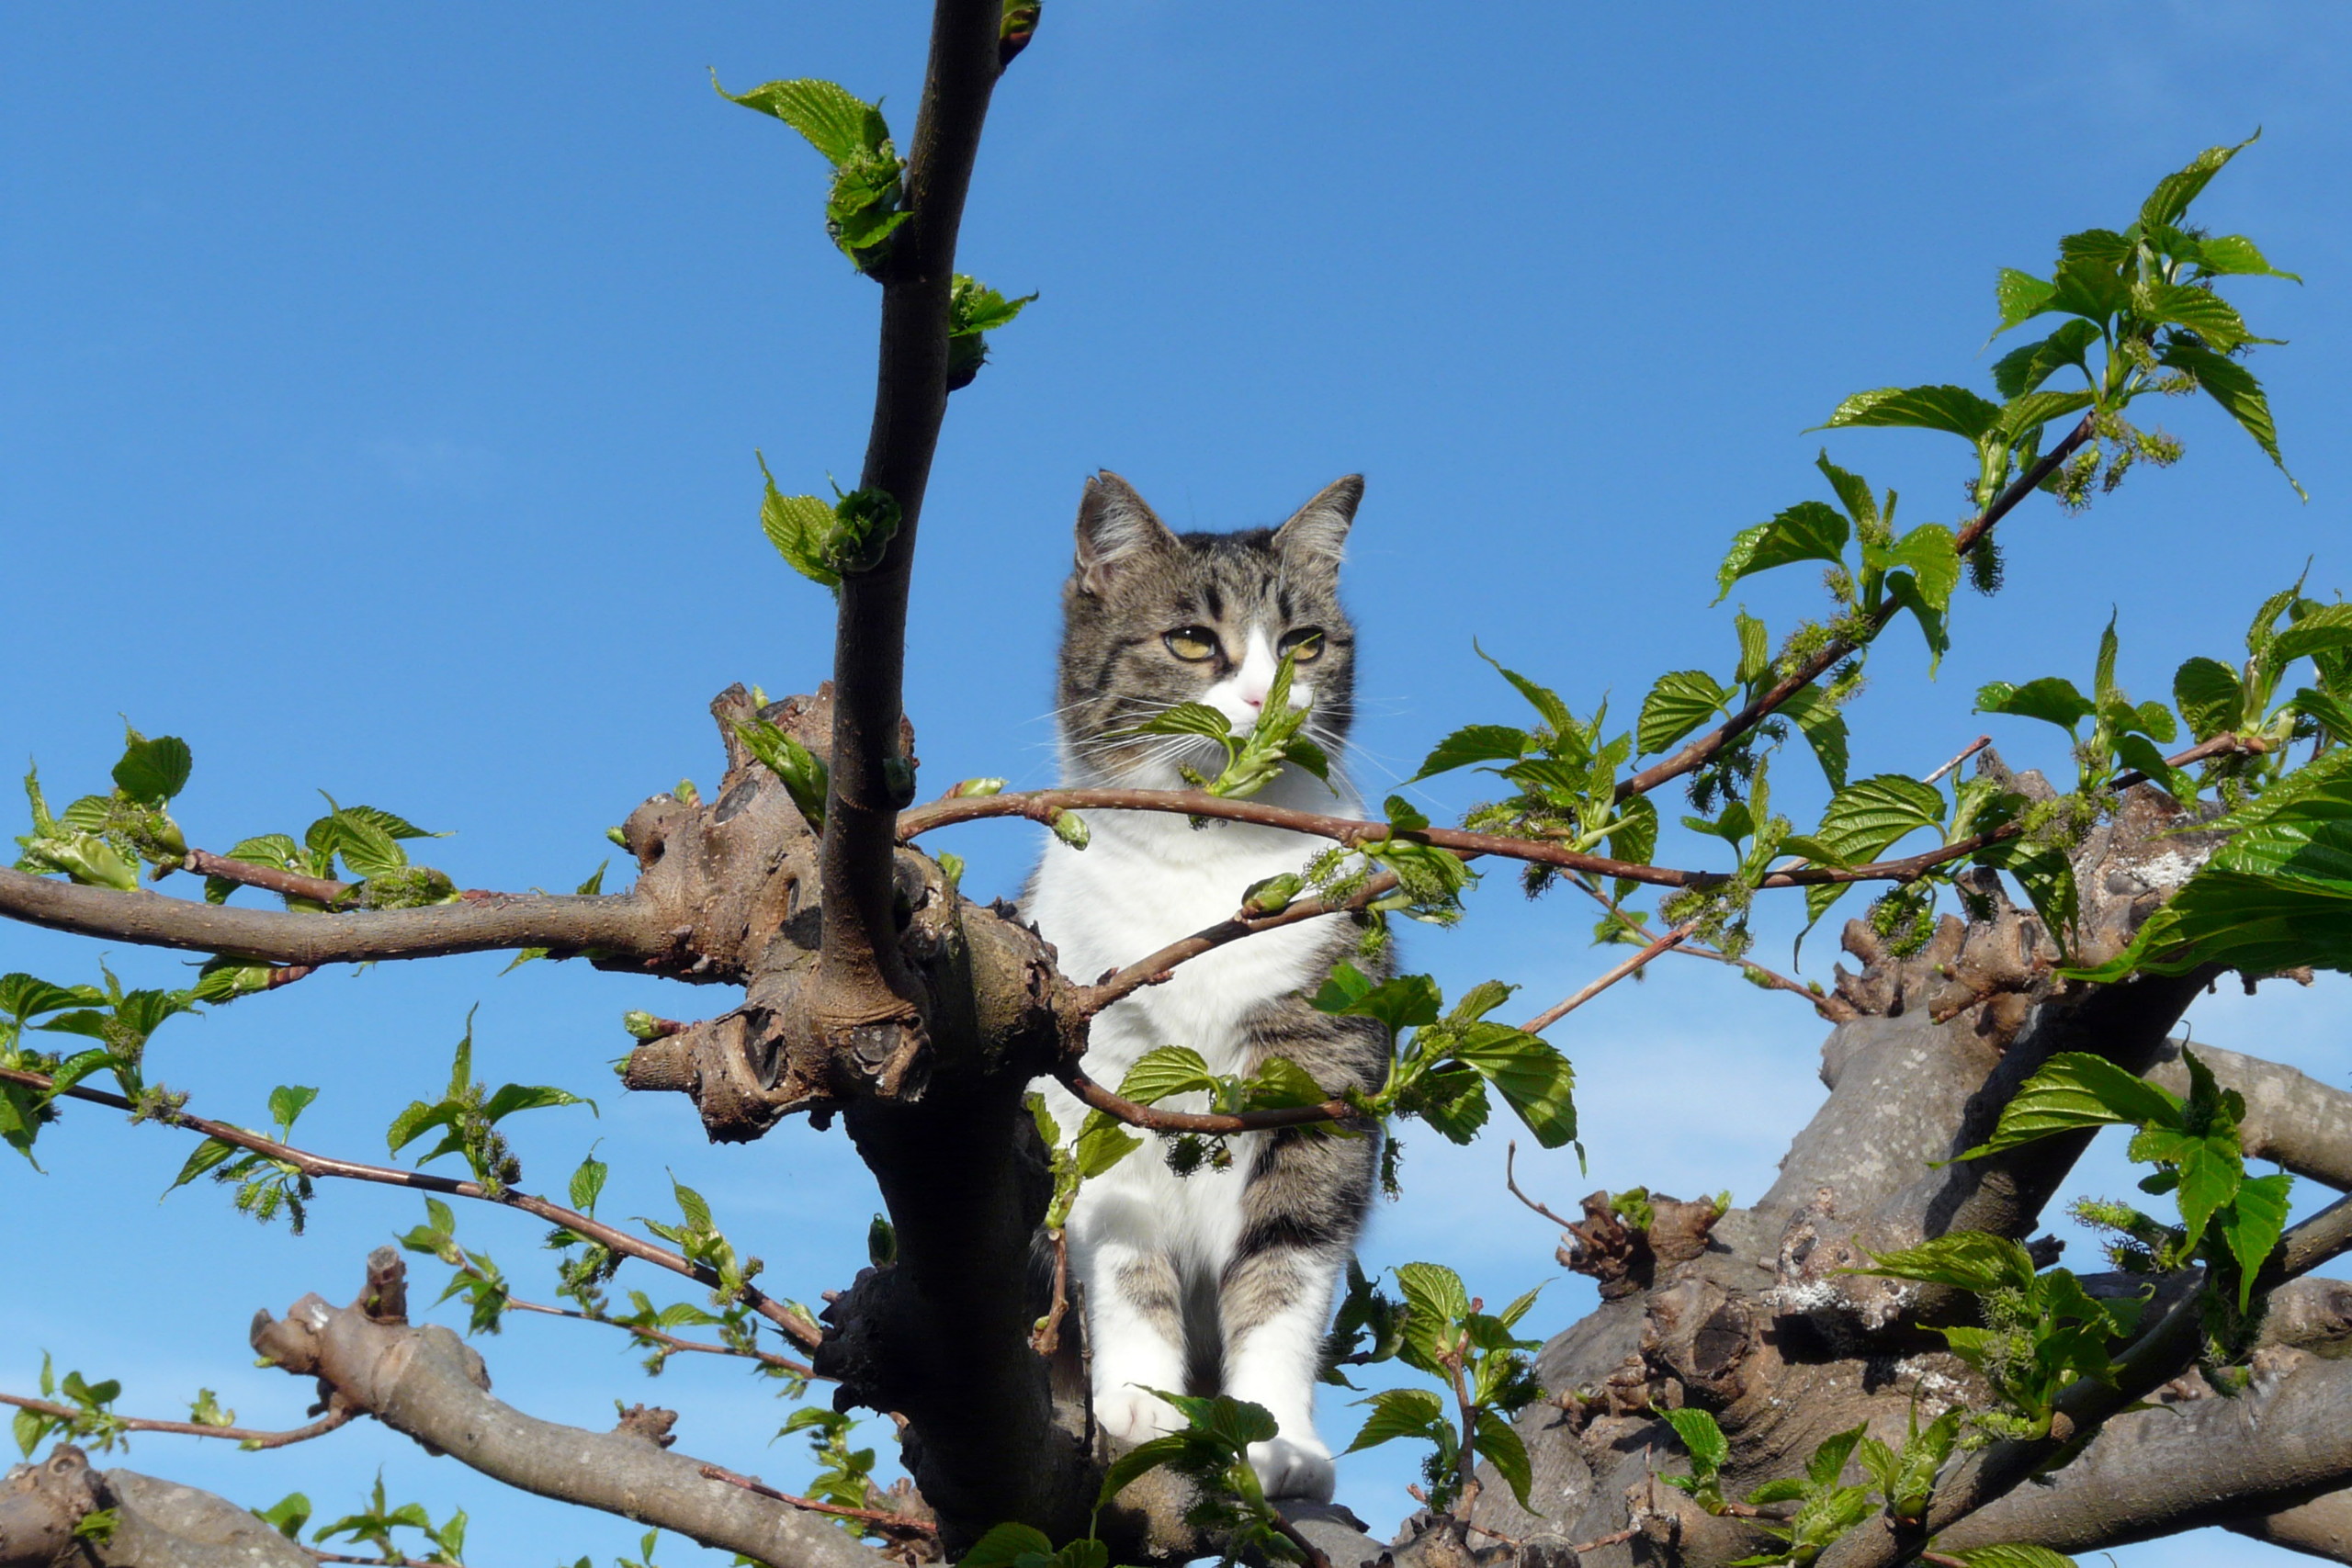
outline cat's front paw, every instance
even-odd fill
[[[1249,1446],[1249,1459],[1267,1497],[1325,1503],[1331,1501],[1336,1481],[1331,1451],[1317,1438],[1310,1435],[1303,1438],[1282,1436]]]
[[[1096,1395],[1094,1409],[1097,1425],[1113,1438],[1136,1445],[1183,1428],[1185,1420],[1167,1403],[1140,1386],[1131,1384]]]

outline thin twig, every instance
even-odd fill
[[[1581,1554],[1598,1551],[1630,1540],[1640,1533],[1638,1527],[1629,1527],[1583,1543],[1570,1546],[1568,1550],[1573,1553]]]
[[[1276,1529],[1298,1549],[1309,1568],[1332,1568],[1331,1562],[1326,1553],[1310,1540],[1292,1522],[1276,1512],[1272,1516]]]
[[[749,1359],[799,1378],[815,1379],[818,1375],[811,1367],[795,1359],[758,1348],[740,1348],[728,1345],[689,1340],[662,1331],[589,1313],[508,1297],[505,1303],[509,1309],[605,1325],[622,1330],[638,1338],[653,1343],[669,1351],[684,1353],[703,1353]]]
[[[258,1450],[281,1448],[326,1434],[349,1423],[359,1412],[347,1408],[332,1411],[326,1416],[303,1427],[281,1431],[258,1430],[234,1427],[130,1416],[107,1416],[108,1422],[126,1430],[232,1439]],[[0,1393],[0,1404],[71,1422],[87,1414],[75,1407],[45,1400]]]
[[[1631,776],[1617,785],[1616,797],[1621,800],[1647,792],[1705,765],[1733,742],[1871,639],[1897,615],[1900,605],[1890,599],[1871,618],[1869,636],[1857,642],[1835,637],[1788,675],[1710,731],[1690,741],[1669,757]],[[1977,518],[1958,532],[1953,543],[1957,555],[1968,554],[1994,526],[2094,434],[2095,415],[2086,413],[2067,436],[2005,489]]]
[[[178,869],[195,874],[331,906],[355,890],[356,886],[330,878],[322,878],[222,856],[199,849],[188,850]]]
[[[346,1179],[481,1201],[516,1209],[571,1231],[622,1256],[637,1258],[719,1290],[723,1283],[717,1270],[539,1197],[505,1187],[493,1191],[473,1181],[341,1159],[293,1147],[235,1126],[177,1111],[153,1111],[144,1119],[188,1130],[287,1164],[309,1177]],[[813,1351],[822,1340],[822,1331],[753,1286],[741,1286],[743,1302],[803,1348]],[[0,1079],[130,1112],[134,1105],[119,1095],[78,1085],[58,1090],[53,1079],[40,1074],[0,1067]]]
[[[1521,1032],[1536,1035],[1622,980],[1636,973],[1664,953],[1683,942],[1696,927],[1697,921],[1688,921],[1652,941],[1646,947],[1553,1007],[1543,1011],[1521,1026]]]
[[[1335,900],[1317,897],[1298,898],[1277,913],[1257,916],[1242,910],[1227,919],[1181,939],[1090,986],[1078,988],[1069,1004],[1080,1017],[1090,1018],[1138,989],[1165,982],[1180,964],[1240,938],[1279,929],[1325,916],[1357,911],[1394,891],[1398,883],[1391,873],[1373,875],[1346,897]]]
[[[865,1509],[831,1504],[772,1488],[758,1479],[734,1472],[714,1463],[699,1465],[699,1473],[707,1478],[734,1485],[754,1494],[813,1512],[870,1523],[883,1529],[936,1536],[938,1528],[935,1523],[887,1510]]]
[[[1515,1179],[1515,1139],[1507,1144],[1506,1170],[1506,1182],[1508,1190],[1525,1206],[1566,1230],[1571,1227],[1571,1223],[1551,1211],[1547,1207],[1527,1196],[1518,1186]]]
[[[1085,1103],[1127,1124],[1153,1132],[1224,1135],[1356,1118],[1364,1114],[1342,1100],[1333,1100],[1316,1104],[1232,1113],[1170,1111],[1125,1100],[1091,1079],[1076,1064],[1065,1064],[1055,1070],[1055,1077]]]
[[[1049,1311],[1038,1322],[1032,1333],[1032,1349],[1041,1357],[1052,1357],[1058,1349],[1060,1326],[1067,1311],[1069,1258],[1066,1227],[1056,1227],[1048,1231],[1054,1259]]]
[[[1983,734],[1947,762],[1924,777],[1922,783],[1934,784],[1957,769],[1969,758],[1991,744],[1992,736]]]

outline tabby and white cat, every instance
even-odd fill
[[[1312,1394],[1335,1281],[1354,1247],[1374,1184],[1377,1135],[1347,1137],[1285,1130],[1231,1138],[1231,1165],[1179,1178],[1149,1145],[1082,1189],[1067,1229],[1075,1269],[1085,1287],[1096,1418],[1114,1437],[1137,1442],[1182,1425],[1170,1406],[1146,1391],[1223,1392],[1268,1408],[1280,1432],[1250,1454],[1269,1495],[1329,1499],[1331,1452],[1313,1428]],[[1077,567],[1067,586],[1057,702],[1063,784],[1182,789],[1182,762],[1214,773],[1223,758],[1215,742],[1117,733],[1179,702],[1207,703],[1243,730],[1254,723],[1283,651],[1295,659],[1294,703],[1311,705],[1307,731],[1337,760],[1351,717],[1353,632],[1337,600],[1337,574],[1363,483],[1353,475],[1333,483],[1276,530],[1173,535],[1125,481],[1108,472],[1086,482],[1077,524]],[[1387,1072],[1387,1039],[1374,1022],[1319,1014],[1303,1000],[1356,945],[1356,929],[1343,917],[1325,917],[1236,942],[1194,959],[1095,1018],[1084,1066],[1091,1077],[1114,1086],[1148,1050],[1175,1044],[1197,1050],[1214,1073],[1249,1073],[1271,1055],[1288,1056],[1326,1087],[1377,1089]],[[1088,849],[1049,841],[1024,905],[1070,978],[1087,982],[1232,915],[1250,884],[1302,867],[1324,842],[1287,831],[1164,813],[1091,811]],[[1256,798],[1272,804],[1359,816],[1355,797],[1290,767]],[[1075,1131],[1085,1111],[1056,1083],[1041,1080],[1061,1126]],[[1196,1098],[1167,1100],[1169,1109],[1205,1109]]]

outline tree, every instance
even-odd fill
[[[2296,590],[2258,617],[2245,660],[2183,664],[2171,709],[2121,695],[2110,637],[2086,691],[2054,676],[1984,690],[1984,707],[2066,730],[2082,772],[2066,794],[1984,758],[1972,775],[1850,777],[1849,668],[1900,617],[1940,651],[1963,565],[1989,560],[1996,525],[2042,484],[2070,495],[2172,448],[2126,418],[2144,393],[2203,391],[2277,456],[2234,310],[2197,281],[2268,270],[2251,243],[2185,230],[2186,208],[2233,148],[2160,185],[2132,230],[2076,234],[2053,276],[2002,276],[2003,315],[2054,331],[1995,368],[1996,400],[1941,385],[1849,398],[1832,425],[1912,425],[1969,442],[1973,520],[1894,530],[1893,502],[1824,457],[1826,493],[1738,536],[1721,581],[1806,560],[1829,566],[1830,616],[1777,637],[1741,613],[1736,668],[1662,677],[1627,737],[1518,675],[1533,722],[1472,724],[1438,741],[1424,772],[1487,765],[1514,793],[1447,829],[1399,797],[1381,822],[1298,821],[1341,849],[1313,885],[1253,889],[1203,946],[1325,909],[1450,918],[1472,859],[1512,860],[1598,905],[1623,977],[1676,947],[1702,948],[1839,1022],[1833,1093],[1775,1189],[1749,1205],[1604,1191],[1569,1228],[1569,1266],[1603,1281],[1604,1306],[1553,1340],[1534,1367],[1555,1403],[1534,1404],[1513,1335],[1526,1303],[1490,1315],[1435,1266],[1351,1297],[1344,1357],[1399,1356],[1439,1379],[1443,1396],[1383,1394],[1370,1435],[1429,1439],[1434,1503],[1412,1550],[1614,1544],[1694,1563],[1752,1556],[1883,1562],[2022,1540],[2071,1547],[2214,1517],[2298,1542],[2331,1529],[2333,1379],[2297,1346],[2340,1331],[2343,1302],[2294,1281],[2345,1245],[2337,1209],[2288,1227],[2282,1181],[2246,1171],[2247,1156],[2342,1184],[2338,1100],[2271,1064],[2166,1044],[2182,1005],[2214,975],[2338,965],[2342,615]],[[196,1136],[188,1176],[227,1175],[248,1209],[298,1212],[320,1180],[353,1177],[519,1209],[559,1227],[576,1307],[675,1355],[688,1325],[786,1381],[812,1375],[909,1422],[922,1506],[870,1495],[833,1423],[805,1423],[835,1457],[826,1495],[799,1502],[666,1451],[663,1413],[635,1410],[608,1436],[553,1427],[496,1404],[460,1341],[409,1324],[401,1258],[377,1256],[355,1306],[305,1305],[254,1330],[258,1351],[329,1389],[321,1427],[369,1415],[492,1473],[776,1562],[867,1557],[826,1515],[988,1562],[1034,1548],[1080,1562],[1103,1473],[1053,1369],[1076,1350],[1061,1304],[1004,1288],[1081,1164],[1052,1161],[1021,1097],[1034,1076],[1069,1067],[1088,1014],[1193,951],[1154,954],[1091,987],[1064,985],[1017,920],[959,897],[956,862],[895,847],[965,819],[1021,815],[1078,835],[1086,812],[1121,805],[1261,820],[1248,777],[1293,738],[1261,726],[1202,792],[1149,802],[965,785],[919,807],[898,692],[909,567],[945,399],[1017,307],[954,273],[956,227],[989,92],[1036,17],[952,2],[939,8],[930,79],[902,175],[874,109],[828,84],[777,84],[739,97],[793,124],[835,168],[828,226],[885,300],[876,430],[857,489],[830,503],[770,489],[763,522],[788,561],[840,593],[832,692],[774,705],[732,690],[715,705],[729,769],[718,789],[657,795],[616,831],[639,870],[629,893],[471,897],[410,860],[413,823],[335,803],[301,835],[194,849],[170,811],[191,766],[185,744],[132,735],[106,792],[34,807],[25,872],[0,877],[0,901],[19,920],[227,957],[186,990],[17,981],[7,1104],[16,1142],[48,1147],[44,1111],[94,1100]],[[273,1094],[267,1138],[209,1117],[144,1071],[145,1040],[177,1013],[300,982],[322,964],[508,950],[745,988],[741,1007],[697,1024],[635,1016],[628,1086],[688,1091],[714,1136],[758,1138],[796,1110],[842,1120],[883,1192],[874,1269],[819,1317],[772,1297],[691,1190],[649,1234],[594,1218],[603,1168],[584,1161],[560,1204],[518,1190],[505,1120],[574,1100],[565,1089],[481,1084],[462,1046],[447,1093],[399,1113],[390,1141],[466,1162],[469,1181],[298,1153],[306,1088]],[[1517,1030],[1493,1021],[1500,990],[1341,983],[1323,999],[1397,1029],[1400,1069],[1376,1108],[1454,1134],[1511,1113],[1546,1145],[1575,1136],[1564,1063],[1538,1036],[1588,993]],[[39,1562],[75,1532],[113,1561],[190,1561],[219,1507],[56,1452],[11,1495],[10,1550]],[[2023,1242],[2093,1125],[2135,1124],[2163,1216],[2109,1208],[2120,1276],[2077,1281]],[[1248,1412],[1208,1406],[1103,1521],[1120,1553],[1196,1549],[1186,1478],[1217,1500]],[[1153,1078],[1091,1089],[1106,1159],[1127,1126],[1196,1138],[1333,1113],[1280,1073],[1212,1089],[1226,1109],[1187,1118],[1155,1110],[1186,1065],[1169,1057]],[[1762,970],[1745,943],[1751,899],[1803,897],[1816,919],[1856,881],[1894,888],[1847,938],[1865,974],[1824,992]],[[72,1373],[19,1406],[28,1446],[117,1435],[116,1390]],[[479,1324],[514,1308],[508,1285],[439,1201],[405,1243],[450,1265]],[[379,1494],[332,1534],[455,1557],[464,1530]],[[601,1287],[624,1257],[711,1288],[717,1313],[617,1312]],[[1725,852],[1702,869],[1658,864],[1656,791],[1682,786]],[[1211,1527],[1265,1553],[1307,1550],[1238,1482]],[[1834,794],[1804,835],[1770,810],[1773,761],[1820,770]],[[2185,1486],[2157,1432],[2211,1453],[2236,1425],[2260,1427],[2200,1489]],[[209,877],[205,903],[137,892],[141,868]],[[1575,1521],[1524,1513],[1534,1477],[1589,1504]],[[2198,1367],[2181,1414],[2124,1408]],[[1654,1483],[1651,1455],[1679,1448],[1688,1490]],[[229,902],[242,885],[281,897],[285,911]],[[2064,1458],[2047,1491],[2017,1483]]]

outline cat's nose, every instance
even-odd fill
[[[1261,709],[1264,698],[1262,694],[1253,695],[1246,694],[1239,694],[1239,700],[1246,705],[1253,709]]]

